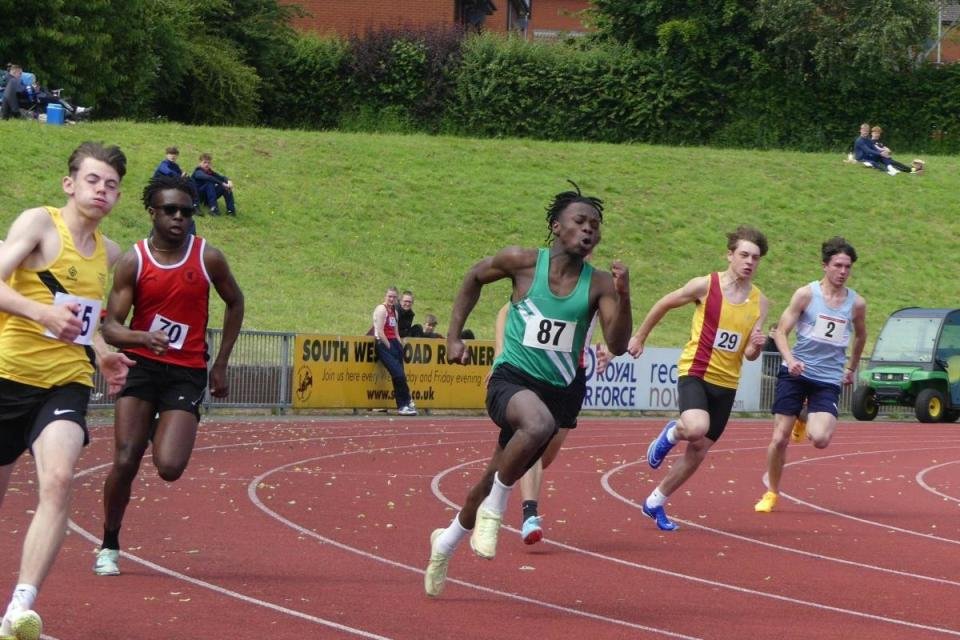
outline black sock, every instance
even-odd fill
[[[118,529],[111,531],[104,529],[104,535],[101,547],[103,549],[110,549],[119,551],[119,527]]]
[[[532,517],[536,517],[538,514],[538,500],[526,500],[522,502],[522,521],[525,522],[528,518]]]

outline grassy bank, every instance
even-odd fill
[[[460,279],[473,262],[507,244],[540,245],[547,234],[543,208],[572,179],[605,202],[604,238],[594,261],[601,266],[618,257],[629,265],[636,323],[658,297],[694,276],[725,267],[724,233],[742,222],[759,226],[770,239],[770,251],[756,278],[778,315],[797,286],[820,276],[819,245],[828,235],[845,235],[861,253],[850,284],[867,298],[871,345],[887,313],[903,306],[960,306],[955,264],[960,253],[960,224],[955,208],[960,162],[956,157],[927,157],[926,176],[889,175],[842,163],[838,154],[808,154],[621,145],[354,134],[101,122],[64,127],[9,121],[0,123],[5,153],[0,156],[0,224],[4,231],[19,210],[40,204],[63,204],[59,183],[70,151],[83,139],[118,143],[130,158],[124,196],[104,225],[105,232],[125,247],[146,234],[149,220],[140,203],[140,191],[169,144],[181,147],[181,166],[192,169],[200,151],[214,154],[214,167],[235,180],[239,217],[198,218],[199,231],[225,252],[247,296],[246,328],[354,334],[367,330],[371,310],[389,284],[416,292],[418,317],[436,312],[443,332]],[[468,324],[480,337],[491,338],[494,314],[509,294],[509,283],[498,283],[485,293]],[[689,333],[689,311],[670,314],[651,337],[650,345],[679,346]]]

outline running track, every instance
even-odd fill
[[[326,638],[460,639],[525,638],[594,640],[629,638],[802,639],[960,638],[960,426],[893,423],[844,423],[827,451],[792,444],[779,509],[771,514],[755,514],[751,506],[760,497],[770,421],[734,421],[699,471],[667,507],[682,529],[664,534],[639,512],[639,503],[664,474],[638,462],[662,420],[584,419],[547,475],[540,506],[547,526],[545,543],[525,548],[514,528],[504,528],[494,562],[474,558],[466,539],[452,560],[446,591],[436,600],[421,591],[430,530],[447,523],[494,446],[494,429],[486,419],[439,418],[393,419],[382,417],[205,421],[190,467],[178,483],[163,483],[146,457],[120,537],[124,552],[121,577],[95,577],[91,570],[101,526],[101,489],[111,455],[112,430],[106,425],[92,427],[93,441],[81,458],[68,538],[37,604],[48,640],[205,638],[239,640]],[[36,501],[32,460],[20,461],[0,515],[3,601],[15,581],[23,532]],[[506,525],[518,526],[520,497],[513,495]]]

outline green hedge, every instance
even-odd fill
[[[305,35],[295,41],[288,56],[278,62],[279,68],[278,77],[270,81],[273,90],[267,92],[267,97],[264,101],[264,122],[273,126],[312,129],[327,129],[336,127],[340,122],[348,85],[347,59],[348,49],[347,44],[339,40]]]
[[[960,151],[956,113],[960,113],[960,66],[941,67],[923,66],[909,73],[874,73],[847,89],[808,78],[796,79],[773,73],[746,75],[734,86],[725,86],[692,68],[637,52],[627,46],[586,42],[546,43],[491,35],[467,36],[451,31],[418,32],[397,30],[365,34],[348,42],[303,36],[284,68],[284,111],[268,118],[270,124],[310,128],[442,132],[469,136],[532,137],[544,139],[693,144],[754,148],[778,148],[813,151],[847,149],[861,121],[883,125],[887,144],[904,153],[946,153]]]

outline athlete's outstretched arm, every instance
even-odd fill
[[[643,353],[645,343],[651,331],[669,311],[699,300],[706,296],[709,286],[709,276],[700,276],[690,280],[684,286],[665,295],[652,306],[634,335],[629,341],[628,352],[636,358]]]
[[[537,251],[515,247],[507,247],[494,255],[483,259],[475,264],[466,274],[454,302],[447,337],[447,361],[453,363],[463,363],[467,353],[460,336],[467,318],[477,303],[484,285],[509,277],[514,281],[514,292],[525,294],[532,276],[532,271],[536,263]]]
[[[64,305],[48,305],[26,298],[6,283],[15,270],[26,262],[36,252],[43,252],[43,243],[49,243],[51,234],[59,240],[47,209],[35,208],[22,212],[12,223],[5,241],[0,244],[0,311],[23,317],[38,323],[63,342],[72,342],[81,332],[83,322],[76,316],[80,306],[74,303]]]

